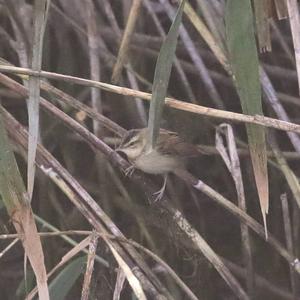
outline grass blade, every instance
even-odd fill
[[[279,19],[283,19],[287,17],[288,16],[287,1],[278,0],[274,0],[275,7],[277,14],[277,16]]]
[[[136,277],[128,265],[114,248],[110,241],[107,241],[108,245],[109,246],[112,253],[126,277],[134,293],[138,300],[145,300],[147,299],[143,290],[140,282]]]
[[[243,112],[250,115],[263,115],[261,97],[261,88],[259,78],[259,64],[256,45],[254,32],[252,8],[250,0],[228,0],[226,8],[226,29],[228,50],[237,89],[240,99]],[[266,230],[266,214],[268,213],[269,197],[268,183],[267,162],[265,135],[265,128],[252,124],[246,125],[250,151],[256,184],[260,201],[260,205],[264,223]]]
[[[72,261],[54,278],[49,286],[49,287],[51,298],[53,300],[65,299],[71,289],[74,285],[76,281],[79,277],[84,271],[84,267],[87,259],[86,256],[82,256],[77,258]]]
[[[44,256],[41,243],[34,220],[33,215],[23,181],[20,174],[14,155],[10,147],[7,135],[2,117],[0,112],[0,191],[0,195],[17,232],[22,236],[22,243],[36,277],[39,295],[39,299],[49,299],[46,272],[44,261]]]
[[[271,40],[269,24],[268,7],[268,2],[265,0],[254,0],[253,5],[254,5],[255,15],[257,34],[258,41],[259,47],[261,52],[271,51],[272,49],[271,44]]]
[[[29,81],[29,93],[28,106],[29,128],[29,139],[28,160],[27,181],[27,185],[28,193],[31,200],[32,197],[34,183],[35,169],[35,160],[39,131],[39,108],[40,86],[40,81],[39,77],[30,76]],[[50,0],[36,0],[34,7],[34,35],[33,46],[32,69],[35,71],[40,71],[41,69],[42,58],[43,38],[46,24],[47,16]]]
[[[164,104],[173,61],[175,56],[175,53],[179,31],[179,27],[181,22],[182,16],[185,0],[182,0],[178,9],[176,15],[165,40],[160,50],[156,65],[154,77],[153,88],[149,114],[148,125],[149,136],[148,139],[148,145],[150,149],[153,149],[155,146],[159,131],[160,126],[160,122]]]
[[[134,30],[136,26],[137,20],[140,14],[140,10],[142,2],[141,0],[134,0],[132,3],[131,9],[129,14],[127,23],[124,32],[119,50],[118,56],[113,71],[112,77],[112,81],[113,83],[117,83],[119,81],[123,67],[126,63],[126,61],[128,57],[129,47]]]
[[[298,81],[299,92],[300,94],[300,39],[299,35],[300,17],[299,11],[298,4],[297,0],[287,0],[288,11],[290,24],[291,31],[293,40],[294,50],[296,62],[297,77]]]

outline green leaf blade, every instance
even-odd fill
[[[21,207],[23,203],[24,196],[26,193],[25,187],[22,179],[13,153],[9,142],[7,134],[2,117],[0,112],[0,194],[4,204],[10,216],[12,217],[13,212]]]
[[[39,130],[39,110],[40,88],[40,81],[39,77],[30,76],[29,81],[29,93],[28,106],[29,128],[28,160],[27,183],[27,188],[30,199],[32,198],[33,189],[34,185],[35,167],[35,159],[38,140]],[[42,58],[43,44],[43,39],[45,31],[46,24],[48,11],[50,3],[50,0],[36,0],[34,7],[34,34],[33,45],[32,68],[35,71],[41,71]]]
[[[245,114],[256,115],[256,114],[263,115],[262,106],[262,95],[259,77],[259,63],[256,45],[254,30],[252,9],[250,0],[228,0],[226,10],[226,28],[227,42],[232,69],[234,76],[237,89],[240,98],[242,109]],[[265,131],[264,127],[257,125],[249,124],[246,125],[250,151],[254,172],[256,184],[260,201],[260,205],[265,225],[266,225],[266,215],[268,211],[269,194],[265,135]]]
[[[49,286],[50,298],[52,300],[56,300],[65,299],[71,289],[79,277],[84,271],[84,267],[86,263],[87,259],[86,255],[85,257],[84,255],[73,260],[54,278],[51,282]]]
[[[151,150],[155,147],[156,142],[159,132],[162,113],[168,85],[173,61],[175,56],[175,52],[179,33],[179,27],[181,23],[182,16],[185,0],[182,0],[180,4],[174,19],[167,36],[160,50],[156,65],[154,77],[152,96],[150,106],[149,116],[148,123],[148,145]]]

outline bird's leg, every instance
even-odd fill
[[[131,177],[135,169],[134,165],[132,165],[127,168],[126,169],[124,172],[125,174],[125,176]]]
[[[155,199],[154,202],[160,201],[162,198],[166,187],[167,179],[167,174],[165,174],[164,177],[164,182],[162,188],[158,191],[153,194],[154,195],[157,197]]]

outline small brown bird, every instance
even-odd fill
[[[156,197],[155,201],[160,200],[162,197],[166,186],[167,176],[168,173],[177,173],[185,169],[185,162],[187,158],[199,155],[200,152],[196,146],[186,142],[179,137],[177,133],[162,129],[160,130],[156,145],[154,149],[149,149],[147,142],[147,128],[135,129],[128,131],[122,140],[120,146],[115,150],[118,152],[124,153],[129,161],[132,165],[126,172],[126,174],[130,174],[136,168],[150,174],[160,174],[164,175],[164,182],[162,187],[159,191],[155,193]]]

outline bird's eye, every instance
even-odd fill
[[[129,143],[128,146],[129,147],[133,147],[136,143],[136,141],[133,141]]]

